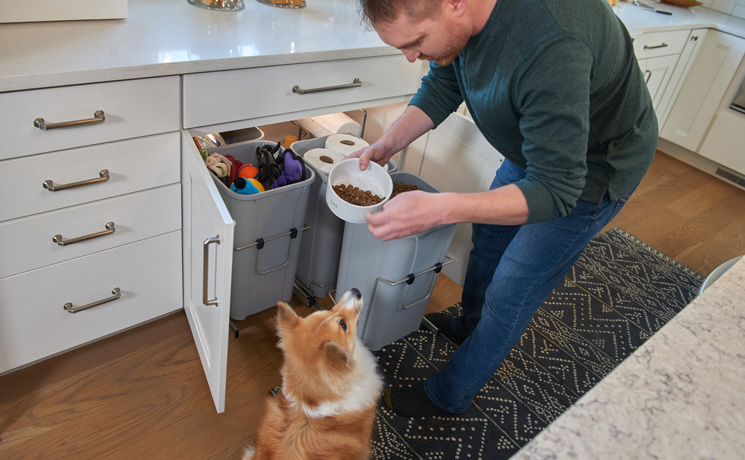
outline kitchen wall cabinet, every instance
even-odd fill
[[[661,137],[693,152],[699,152],[703,140],[716,114],[726,90],[731,84],[734,75],[745,53],[745,39],[715,30],[708,31],[684,79],[661,131]]]

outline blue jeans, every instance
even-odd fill
[[[445,369],[435,374],[425,382],[424,387],[429,398],[443,409],[453,413],[463,413],[469,408],[474,396],[490,379],[527,327],[535,312],[577,260],[586,246],[621,209],[632,193],[614,203],[605,198],[600,205],[580,200],[566,217],[544,222],[518,226],[473,225],[472,239],[474,246],[470,254],[462,297],[463,316],[452,321],[451,325],[454,333],[466,339],[451,357]],[[505,160],[497,172],[491,188],[516,182],[525,176],[526,172]]]

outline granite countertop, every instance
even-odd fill
[[[745,450],[745,391],[741,390],[745,370],[745,258],[743,258],[615,369],[513,457],[518,460],[575,458],[580,459],[741,459]]]
[[[308,7],[300,9],[275,8],[250,0],[245,0],[245,9],[239,12],[210,11],[190,5],[184,0],[129,0],[129,18],[120,20],[74,21],[0,24],[0,92],[76,84],[308,62],[396,54],[400,52],[384,44],[373,30],[369,30],[361,23],[356,0],[307,0]],[[745,21],[703,8],[684,9],[666,5],[659,6],[674,13],[670,16],[656,14],[627,3],[620,3],[613,9],[633,34],[656,30],[689,29],[695,27],[712,27],[745,37]]]

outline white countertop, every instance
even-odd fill
[[[305,62],[393,54],[399,52],[384,44],[373,30],[368,30],[362,25],[355,0],[308,0],[308,6],[301,9],[277,8],[261,4],[253,0],[245,0],[245,9],[238,12],[212,11],[190,5],[186,0],[129,0],[129,18],[117,20],[75,21],[0,24],[0,91],[5,91],[84,83]]]
[[[75,21],[0,24],[0,92],[75,84],[306,62],[394,54],[399,52],[384,44],[375,33],[362,25],[355,0],[307,0],[308,7],[300,9],[275,8],[247,0],[245,9],[237,13],[212,11],[189,5],[186,0],[129,0],[129,18],[122,20]],[[672,16],[656,14],[624,2],[613,8],[632,33],[698,27],[713,27],[745,37],[745,21],[703,8],[684,9],[660,4],[660,9],[674,11]]]
[[[745,392],[742,388],[745,375],[745,258],[743,258],[601,381],[515,455],[513,459],[563,459],[567,458],[612,460],[643,459],[741,459],[745,450]]]

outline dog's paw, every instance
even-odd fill
[[[245,448],[243,453],[242,460],[249,460],[253,458],[255,451],[255,450],[253,446],[249,446]]]

